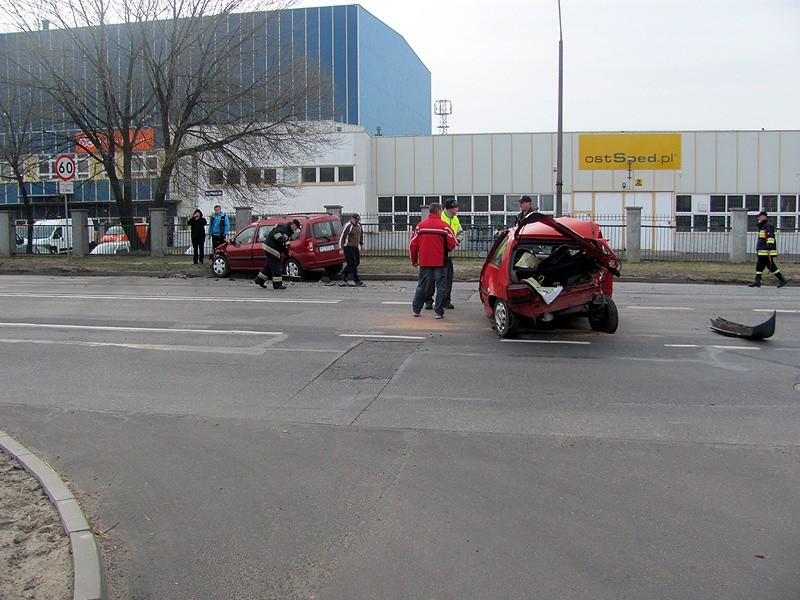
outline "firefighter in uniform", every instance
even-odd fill
[[[266,263],[253,281],[262,287],[266,287],[267,280],[272,280],[273,289],[287,289],[283,284],[281,255],[285,254],[287,259],[290,258],[289,248],[291,241],[299,236],[301,226],[299,220],[295,219],[290,222],[278,224],[268,233],[262,247],[266,254]]]
[[[769,221],[767,212],[761,211],[758,216],[759,224],[759,230],[756,247],[757,256],[756,273],[754,282],[748,284],[748,287],[760,287],[763,272],[765,267],[774,275],[776,276],[779,282],[777,287],[783,287],[787,282],[786,278],[781,274],[773,258],[777,255],[774,225]]]

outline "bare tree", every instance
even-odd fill
[[[22,51],[5,68],[17,75],[20,84],[47,94],[58,110],[41,128],[62,129],[64,142],[76,134],[72,141],[102,166],[130,241],[136,239],[132,225],[135,178],[149,175],[155,182],[153,206],[164,208],[174,176],[197,186],[195,174],[198,164],[220,165],[243,172],[266,155],[283,161],[313,153],[330,138],[304,123],[308,105],[330,94],[330,85],[307,66],[306,56],[281,54],[281,44],[267,40],[270,24],[289,3],[276,0],[257,5],[270,11],[245,12],[256,6],[248,0],[80,0],[64,3],[57,0],[18,0],[0,8],[19,28],[16,40]],[[44,32],[31,15],[50,15],[53,27]],[[158,164],[143,163],[142,150],[158,150]]]

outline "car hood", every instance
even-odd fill
[[[565,224],[550,216],[537,212],[532,212],[525,217],[515,231],[515,238],[524,239],[532,236],[526,235],[525,226],[535,223],[540,223],[549,227],[562,236],[576,243],[589,256],[595,259],[604,267],[619,277],[620,260],[603,239],[588,238],[580,234]]]

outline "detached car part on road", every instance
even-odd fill
[[[212,263],[212,272],[219,277],[225,277],[232,271],[243,271],[256,272],[262,269],[266,261],[266,255],[261,246],[269,233],[277,224],[297,219],[301,222],[300,236],[291,242],[290,251],[291,257],[284,265],[284,272],[287,277],[294,279],[301,279],[307,270],[324,269],[329,275],[335,275],[341,271],[345,262],[343,250],[339,246],[339,238],[342,228],[340,218],[329,214],[299,214],[264,218],[249,224],[240,230],[229,240],[215,248]]]
[[[598,223],[566,217],[555,218],[539,213],[530,213],[517,228],[502,232],[494,244],[481,271],[479,287],[480,296],[487,316],[494,321],[494,327],[501,338],[515,337],[522,317],[536,325],[545,326],[557,318],[571,316],[586,316],[593,330],[614,334],[618,326],[618,310],[612,298],[614,277],[619,275],[620,261],[603,237]]]

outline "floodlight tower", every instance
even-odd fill
[[[439,124],[437,128],[440,130],[440,134],[447,134],[449,128],[447,120],[447,117],[452,114],[452,104],[449,100],[443,99],[435,101],[434,106],[434,112],[439,118]]]

